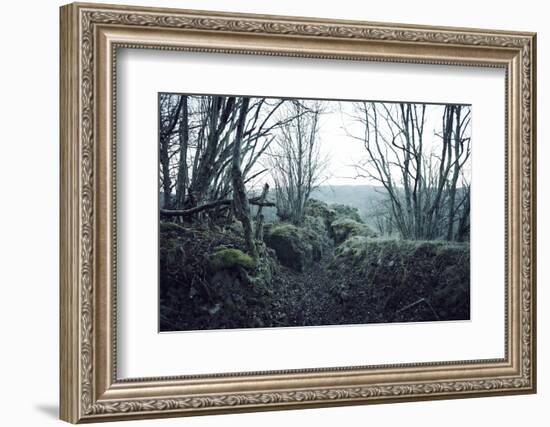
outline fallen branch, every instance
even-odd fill
[[[397,314],[410,309],[420,304],[424,303],[432,312],[435,316],[436,320],[440,320],[440,318],[435,310],[428,300],[424,298],[422,298],[418,300],[396,311],[396,315]]]
[[[178,217],[176,216],[185,217],[190,216],[203,211],[213,209],[222,206],[226,206],[231,205],[233,199],[223,199],[203,204],[196,207],[184,210],[179,210],[161,209],[160,212],[161,215],[167,217]],[[263,201],[262,202],[261,197],[255,197],[248,200],[249,204],[265,207],[274,207],[275,203],[271,202]]]

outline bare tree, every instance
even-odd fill
[[[232,195],[233,190],[231,169],[237,130],[241,113],[240,108],[243,100],[248,99],[240,144],[240,165],[245,185],[267,171],[256,167],[258,159],[266,151],[273,139],[275,130],[280,124],[276,119],[275,114],[285,100],[228,96],[195,96],[166,94],[160,98],[161,127],[160,150],[160,186],[164,196],[164,211],[171,209],[181,212],[195,212],[199,214],[209,211],[214,216],[219,209],[227,208],[227,204],[211,202],[226,200]],[[210,210],[202,208],[210,205]]]
[[[425,135],[427,104],[400,104],[363,102],[354,104],[353,119],[362,126],[362,136],[350,135],[364,145],[366,155],[363,160],[354,165],[358,177],[364,177],[381,185],[386,191],[389,202],[389,216],[403,239],[427,239],[446,238],[450,240],[458,238],[455,223],[458,216],[464,217],[466,205],[465,197],[470,195],[464,184],[459,192],[458,181],[461,176],[465,183],[464,166],[470,156],[469,117],[471,108],[459,105],[448,105],[443,108],[441,132],[433,135]],[[457,204],[457,197],[460,192],[462,201]]]
[[[370,219],[372,220],[375,227],[378,232],[380,236],[392,236],[394,229],[393,224],[393,220],[392,216],[387,214],[389,213],[391,208],[390,203],[392,202],[387,198],[383,198],[385,199],[371,201],[371,208],[369,214]]]
[[[319,121],[323,106],[321,102],[317,101],[306,102],[302,101],[292,101],[287,107],[286,115],[293,118],[289,121],[285,121],[281,128],[270,151],[268,163],[270,167],[275,186],[277,213],[280,218],[296,224],[302,224],[304,217],[306,204],[312,192],[322,181],[326,163],[320,154]]]
[[[463,184],[463,190],[464,188],[462,199],[460,203],[462,207],[460,211],[458,223],[457,228],[455,235],[455,240],[460,241],[464,241],[468,240],[470,232],[470,184]]]
[[[469,127],[471,110],[459,105],[446,107],[446,122],[447,126],[452,126],[454,121],[454,130],[447,132],[446,137],[452,140],[444,143],[453,149],[454,159],[452,170],[452,174],[449,181],[447,190],[448,194],[447,235],[447,240],[463,240],[463,236],[466,231],[466,227],[469,222],[469,209],[470,185],[465,183],[463,178],[462,197],[459,203],[457,200],[457,187],[459,179],[463,174],[463,168],[470,155],[470,139],[468,131]],[[458,230],[455,230],[455,217],[460,216],[457,226]],[[453,119],[449,118],[452,114]]]

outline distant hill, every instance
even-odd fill
[[[379,202],[385,197],[385,190],[381,187],[366,185],[336,185],[334,186],[322,186],[313,191],[311,198],[320,200],[330,204],[332,203],[349,205],[358,209],[361,216],[364,220],[368,220],[368,216],[375,206]]]
[[[329,204],[342,204],[351,206],[357,208],[362,219],[369,225],[374,226],[372,222],[371,213],[379,202],[385,198],[384,188],[380,187],[365,185],[359,185],[355,186],[349,185],[336,185],[334,186],[323,186],[319,187],[312,192],[310,198],[319,200]],[[275,221],[277,218],[275,208],[264,208],[263,212],[267,221]]]

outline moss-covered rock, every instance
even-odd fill
[[[266,234],[264,238],[267,246],[274,250],[280,263],[297,271],[303,271],[312,264],[314,260],[319,259],[322,253],[322,245],[319,236],[314,232],[310,230],[285,223],[272,226]]]
[[[218,271],[224,269],[230,269],[240,267],[251,269],[257,266],[252,257],[238,249],[230,248],[219,248],[208,257],[210,268],[214,271]]]
[[[344,218],[348,218],[361,223],[363,222],[359,212],[358,208],[349,205],[341,204],[328,204],[325,202],[315,199],[308,199],[306,206],[305,214],[314,217],[319,217],[324,219],[329,224],[337,219]]]
[[[336,244],[339,244],[351,237],[358,236],[371,237],[375,237],[378,235],[366,225],[349,218],[343,217],[345,218],[340,218],[332,222],[330,226],[331,234]]]

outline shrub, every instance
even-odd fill
[[[239,249],[227,248],[220,248],[213,253],[208,257],[210,268],[214,271],[239,267],[250,269],[254,268],[256,264],[251,257]]]
[[[340,282],[340,289],[351,295],[370,287],[372,295],[378,295],[379,310],[387,315],[389,321],[398,321],[411,318],[411,313],[404,313],[404,309],[415,302],[424,301],[424,312],[418,320],[448,320],[469,318],[470,278],[470,261],[469,244],[438,241],[418,241],[374,239],[362,236],[355,236],[342,243],[337,249],[331,267],[335,277],[348,277]]]
[[[306,215],[304,219],[303,225],[305,229],[310,230],[315,233],[321,236],[327,233],[327,229],[323,218]]]
[[[359,213],[358,208],[347,205],[341,204],[333,204],[329,206],[334,210],[336,214],[336,218],[340,219],[347,218],[357,222],[362,223],[363,221]]]
[[[337,215],[336,211],[333,209],[326,203],[316,199],[309,199],[306,204],[305,215],[316,218],[320,218],[324,221],[327,228],[329,224],[336,219]]]
[[[272,302],[270,288],[273,271],[276,266],[274,255],[262,244],[257,245],[261,257],[256,264],[245,252],[245,245],[242,236],[228,230],[223,231],[187,225],[183,226],[172,223],[160,223],[160,325],[162,331],[179,330],[194,330],[249,327],[263,326],[271,322],[272,313],[266,309]]]

